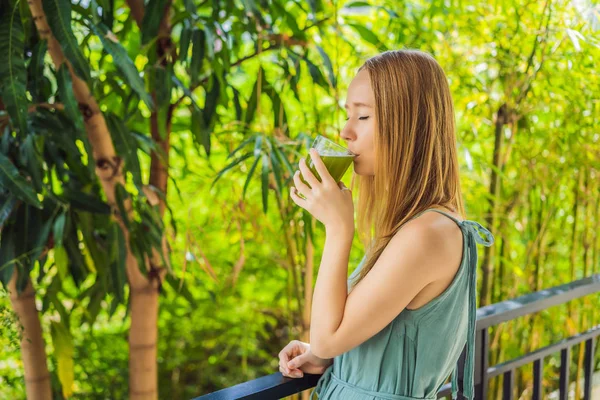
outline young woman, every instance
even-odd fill
[[[473,399],[473,382],[477,252],[476,242],[490,247],[494,240],[492,234],[477,222],[465,220],[459,180],[453,103],[445,75],[441,67],[429,54],[411,49],[385,52],[367,60],[349,86],[346,106],[348,118],[341,135],[350,150],[355,153],[354,172],[358,177],[357,219],[359,233],[368,250],[351,277],[347,277],[350,250],[355,231],[352,191],[331,178],[318,155],[311,151],[311,157],[323,182],[318,181],[301,160],[290,195],[295,203],[309,212],[325,226],[326,238],[313,297],[309,344],[293,340],[279,354],[279,369],[284,376],[301,377],[305,373],[324,373],[311,395],[317,393],[320,400],[436,399],[436,393],[452,373],[452,397],[456,399],[458,392],[456,364],[463,349],[467,344],[463,396]],[[309,185],[299,180],[300,172]]]

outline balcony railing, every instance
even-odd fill
[[[532,364],[534,379],[532,400],[542,400],[542,382],[544,358],[557,352],[561,353],[559,392],[559,400],[567,400],[569,384],[569,365],[572,347],[585,341],[584,368],[584,400],[592,400],[592,383],[594,356],[594,342],[600,335],[600,325],[571,337],[511,360],[493,366],[489,366],[489,328],[498,324],[547,309],[587,295],[600,292],[600,273],[577,281],[532,293],[510,300],[477,309],[475,384],[475,396],[477,400],[487,399],[489,380],[500,375],[504,375],[503,386],[503,399],[508,400],[513,399],[514,378],[516,369],[528,364]],[[280,372],[276,373],[195,398],[194,400],[211,400],[256,399],[264,400],[279,399],[311,388],[316,385],[320,375],[305,374],[302,378],[291,378],[283,377]],[[437,398],[451,396],[451,389],[449,383],[440,388]],[[464,349],[459,361],[459,387],[462,387],[462,375],[465,352]]]

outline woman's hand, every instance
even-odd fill
[[[324,224],[327,229],[336,230],[340,229],[346,232],[354,232],[354,207],[351,190],[346,187],[342,182],[336,183],[326,168],[320,157],[315,149],[310,149],[310,155],[317,171],[321,178],[321,182],[315,177],[305,163],[304,157],[300,162],[300,171],[296,171],[293,178],[296,186],[291,188],[291,198],[297,205],[305,209],[317,219]],[[300,177],[300,172],[308,184],[303,183]],[[301,198],[298,193],[302,194],[306,199]]]
[[[279,369],[283,376],[298,378],[302,377],[304,373],[317,374],[321,374],[333,363],[333,359],[321,359],[310,352],[310,344],[296,340],[292,340],[289,344],[284,347],[279,354]]]

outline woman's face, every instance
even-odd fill
[[[376,124],[374,112],[374,97],[371,86],[369,74],[367,70],[363,69],[356,76],[349,85],[345,107],[347,115],[347,121],[341,133],[342,138],[347,142],[347,148],[358,156],[354,160],[354,170],[357,175],[370,176],[374,175],[374,136],[376,128]]]

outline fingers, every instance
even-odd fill
[[[303,371],[297,368],[292,368],[288,367],[288,363],[283,361],[281,357],[280,358],[279,367],[279,371],[281,372],[283,376],[293,377],[294,378],[298,378],[303,376]]]
[[[305,158],[304,157],[300,159],[299,166],[299,167],[303,177],[311,188],[313,188],[313,189],[320,184],[319,180],[315,177],[311,170],[307,166]],[[318,175],[321,175],[320,171]]]
[[[305,209],[307,208],[307,206],[306,199],[303,198],[298,195],[298,191],[295,187],[291,187],[290,190],[290,196],[292,200],[293,200],[295,204]]]
[[[290,369],[296,369],[300,367],[304,364],[306,355],[304,354],[299,354],[299,355],[295,357],[287,363],[287,367]]]
[[[338,181],[338,187],[343,191],[347,191],[351,192],[351,190],[347,187],[346,186],[341,180],[339,183]]]
[[[280,366],[279,369],[283,376],[294,378],[299,378],[303,377],[303,372],[300,370],[293,370],[288,373],[284,372],[285,371],[283,367]]]
[[[288,363],[295,355],[301,353],[302,349],[300,348],[299,343],[295,341],[291,341],[290,343],[283,348],[279,354],[279,370],[283,376],[286,376],[294,378],[298,378],[303,376],[303,372],[296,368],[289,368]]]
[[[316,170],[321,178],[323,184],[324,183],[335,184],[335,182],[331,176],[316,150],[314,149],[310,149],[310,155]]]
[[[300,178],[300,171],[296,171],[293,177],[294,183],[297,190],[300,193],[306,197],[310,193],[311,187],[314,187],[314,184],[310,187],[303,182]],[[305,174],[303,172],[303,176],[308,183],[308,181]]]

